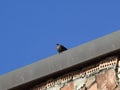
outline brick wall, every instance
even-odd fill
[[[85,66],[81,71],[81,69],[76,71],[71,72],[61,76],[56,79],[52,78],[47,81],[43,83],[41,83],[38,85],[34,86],[31,90],[120,90],[120,85],[119,87],[120,79],[120,62],[117,56],[112,56],[114,57],[109,57],[102,60],[96,64],[94,65],[88,66],[90,67]]]

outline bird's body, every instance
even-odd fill
[[[58,53],[60,53],[67,50],[67,48],[62,45],[58,44],[55,44],[58,46],[56,46]]]

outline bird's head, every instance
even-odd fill
[[[56,45],[59,46],[57,45],[61,45],[57,43]]]

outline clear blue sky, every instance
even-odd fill
[[[82,44],[98,38],[118,30],[120,29],[120,0],[1,0],[0,3],[0,75],[4,74],[35,62],[54,55],[57,54],[56,47],[56,43],[60,43],[64,45],[68,48],[73,48]]]

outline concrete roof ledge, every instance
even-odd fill
[[[37,62],[27,66],[11,72],[7,74],[0,76],[0,90],[5,90],[18,86],[36,79],[41,78],[48,75],[58,71],[63,70],[70,67],[80,63],[85,62],[92,59],[108,53],[118,50],[120,50],[120,30],[116,31],[118,32],[113,32],[113,33],[108,35],[95,40],[91,41],[87,43],[71,49],[64,52],[60,54],[58,54],[43,60],[41,60]]]

